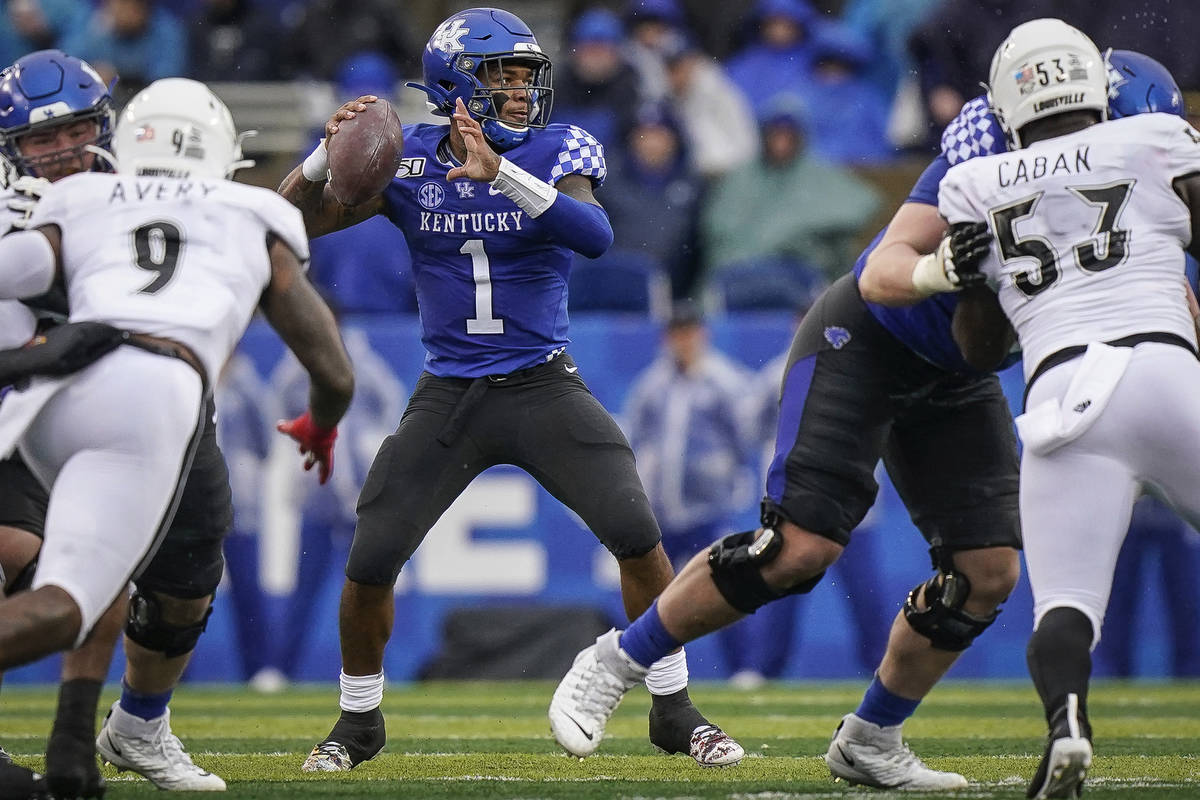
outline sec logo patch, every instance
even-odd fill
[[[445,194],[443,189],[439,183],[431,181],[423,184],[419,189],[417,193],[418,200],[422,207],[432,210],[439,207],[443,202],[445,198]]]

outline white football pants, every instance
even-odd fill
[[[1145,488],[1159,494],[1195,527],[1200,523],[1200,360],[1180,346],[1150,342],[1136,346],[1127,369],[1108,402],[1092,426],[1075,439],[1040,457],[1027,450],[1022,454],[1020,481],[1020,508],[1026,560],[1034,599],[1034,628],[1049,609],[1063,606],[1077,609],[1089,617],[1098,643],[1117,558],[1129,525],[1134,502]],[[1076,359],[1047,371],[1032,385],[1027,407],[1062,396],[1081,359]]]
[[[173,516],[203,423],[203,381],[194,369],[181,360],[123,346],[66,381],[60,389],[43,401],[19,442],[21,454],[38,479],[51,489],[42,548],[32,587],[55,585],[66,591],[79,606],[83,621],[76,646],[82,642],[102,613],[150,560]],[[0,413],[20,412],[21,392],[4,400]]]

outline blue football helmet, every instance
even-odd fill
[[[86,62],[57,50],[41,50],[24,56],[0,73],[0,152],[20,174],[38,177],[37,164],[59,159],[70,153],[64,151],[29,160],[21,154],[19,139],[33,131],[85,119],[95,119],[98,124],[98,136],[93,140],[71,151],[78,154],[82,165],[85,146],[92,146],[108,150],[114,126],[114,114],[111,94],[100,75]],[[104,169],[103,159],[97,158],[93,168]]]
[[[553,98],[551,61],[542,51],[529,27],[512,13],[496,8],[473,8],[454,14],[440,24],[425,47],[422,58],[424,84],[411,83],[405,84],[427,93],[433,114],[450,117],[458,99],[462,99],[470,115],[480,121],[485,136],[502,151],[523,143],[532,128],[545,127],[549,120]],[[518,87],[528,94],[527,124],[517,125],[500,119],[499,114],[512,89],[502,86],[488,86],[488,75],[501,75],[506,65],[516,65],[533,69],[529,83]]]
[[[1107,54],[1109,69],[1109,100],[1110,118],[1122,118],[1142,113],[1159,112],[1185,117],[1185,110],[1182,92],[1166,67],[1151,57],[1134,51],[1124,50],[1110,50]]]

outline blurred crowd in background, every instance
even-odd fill
[[[757,0],[740,4],[711,0],[514,0],[503,5],[528,21],[555,63],[553,121],[575,123],[604,143],[610,166],[608,183],[597,195],[611,215],[617,246],[597,264],[585,264],[573,288],[573,308],[665,313],[668,297],[694,296],[714,308],[800,307],[830,280],[848,269],[861,246],[893,208],[964,101],[980,93],[994,47],[1013,25],[1036,16],[1058,16],[1087,31],[1100,45],[1139,50],[1165,63],[1185,91],[1200,89],[1200,53],[1186,33],[1200,30],[1200,4],[1163,0]],[[30,50],[54,46],[92,62],[108,79],[119,75],[118,102],[151,80],[178,74],[212,82],[304,81],[331,84],[338,102],[368,92],[395,99],[420,72],[420,50],[438,20],[472,3],[415,0],[3,0],[5,25],[0,25],[0,63],[9,63]],[[313,277],[344,313],[415,311],[406,251],[395,228],[382,222],[328,237],[314,249]],[[322,118],[312,120],[314,141]]]
[[[1171,0],[509,0],[501,4],[529,23],[555,64],[553,121],[576,124],[594,134],[606,148],[608,178],[597,194],[612,219],[616,245],[598,260],[579,259],[571,275],[570,311],[632,312],[663,322],[663,350],[626,398],[623,418],[675,557],[684,558],[753,507],[763,454],[769,453],[780,362],[738,366],[707,345],[706,314],[766,308],[800,314],[830,281],[850,269],[860,249],[887,219],[936,150],[941,130],[982,87],[995,46],[1014,25],[1039,16],[1058,16],[1086,31],[1101,46],[1142,51],[1168,66],[1185,92],[1200,92],[1200,3]],[[299,120],[305,144],[293,152],[250,152],[269,167],[250,179],[272,187],[320,139],[322,123],[343,100],[374,93],[403,105],[405,122],[432,121],[404,81],[420,78],[420,51],[438,21],[474,3],[439,0],[0,0],[0,64],[34,50],[55,46],[92,63],[115,87],[117,106],[151,80],[181,74],[218,86],[295,83],[318,100],[280,108]],[[302,492],[293,478],[291,444],[271,436],[271,422],[303,400],[295,362],[285,362],[266,377],[236,358],[221,381],[222,435],[238,495],[238,529],[227,544],[245,675],[297,676],[318,591],[342,559],[334,555],[353,528],[354,497],[375,446],[398,418],[405,391],[361,333],[346,334],[362,387],[338,445],[343,467],[332,492]],[[339,312],[350,316],[416,313],[408,250],[396,226],[379,218],[313,241],[311,276]],[[265,653],[256,565],[260,509],[287,508],[299,528],[297,585],[286,611],[288,638]],[[731,629],[723,648],[729,673],[778,677],[793,642],[788,636],[763,637],[744,627]],[[1159,566],[1199,575],[1194,533],[1149,506],[1139,511]],[[1102,656],[1114,674],[1132,674],[1132,609],[1115,602]],[[859,557],[838,562],[847,585],[877,585],[876,567],[875,536],[862,536]],[[885,630],[876,619],[894,612],[868,593],[853,596],[850,611],[860,632]],[[1184,633],[1169,670],[1177,675],[1200,674],[1200,643]],[[1137,603],[1142,555],[1130,554],[1113,597]],[[774,605],[781,618],[759,622],[775,630],[792,630],[799,601]],[[863,639],[855,653],[868,672],[883,642]],[[1197,605],[1195,596],[1169,604],[1186,627]],[[749,385],[763,387],[754,409],[729,399]],[[1177,577],[1167,585],[1195,587],[1195,579]]]

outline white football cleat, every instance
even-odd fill
[[[598,638],[595,644],[584,649],[577,655],[571,668],[555,690],[549,709],[549,718],[556,741],[569,753],[582,758],[596,751],[603,737],[606,724],[628,690],[642,682],[648,670],[630,659],[619,647],[619,632],[613,629]]]
[[[701,767],[725,767],[737,765],[745,757],[745,751],[739,743],[714,724],[700,725],[694,730],[690,739],[689,754]]]
[[[112,718],[117,714],[131,716],[119,708],[119,701],[113,705],[96,740],[97,751],[104,761],[113,765],[120,771],[129,770],[144,776],[157,787],[164,790],[213,791],[225,791],[226,785],[223,779],[194,764],[178,738],[172,734],[169,721],[170,713],[169,709],[160,717],[148,722],[133,716],[134,724],[144,729],[142,735],[130,736],[117,731]]]
[[[301,766],[301,772],[322,772],[350,771],[355,766],[345,746],[339,743],[331,741],[324,741],[315,746]]]
[[[887,789],[922,790],[949,790],[966,788],[969,782],[960,774],[929,769],[908,747],[901,738],[901,725],[883,727],[867,721],[852,713],[845,716],[836,731],[824,759],[834,777],[845,780],[852,785],[858,784]]]

